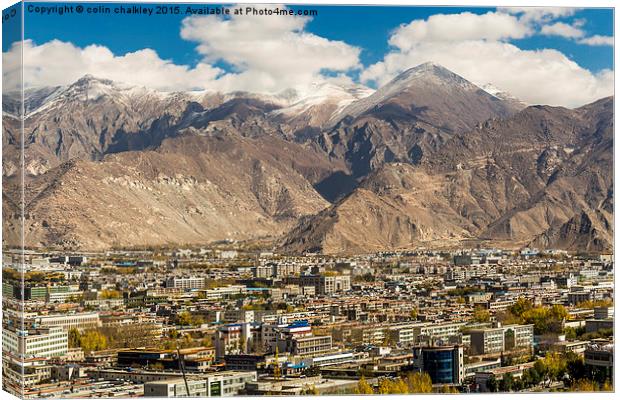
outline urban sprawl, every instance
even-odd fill
[[[242,395],[280,395],[577,391],[613,390],[613,258],[611,254],[579,254],[560,251],[477,249],[453,251],[420,250],[351,256],[285,255],[229,244],[201,248],[136,250],[99,253],[3,252],[3,389],[25,397],[212,397]]]

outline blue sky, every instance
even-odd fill
[[[609,41],[613,33],[613,11],[609,9],[586,9],[565,13],[551,13],[538,19],[531,17],[531,22],[525,23],[527,13],[500,11],[510,17],[515,28],[500,38],[495,37],[496,32],[467,32],[455,33],[455,39],[448,44],[445,39],[441,20],[437,17],[436,34],[427,36],[426,43],[398,48],[390,44],[390,40],[402,37],[406,43],[408,35],[417,35],[415,29],[398,31],[398,27],[417,21],[424,23],[437,14],[460,16],[471,19],[471,14],[481,16],[489,13],[498,23],[489,20],[488,29],[492,31],[502,24],[495,8],[339,6],[306,6],[318,10],[318,15],[291,30],[302,28],[303,32],[334,42],[345,42],[347,50],[358,49],[347,53],[351,63],[327,61],[324,69],[306,71],[315,81],[317,75],[328,77],[337,76],[346,77],[373,87],[383,83],[411,63],[422,61],[425,54],[432,55],[427,45],[435,40],[449,52],[461,47],[450,47],[460,40],[459,34],[466,36],[467,44],[473,46],[472,38],[485,48],[471,47],[485,53],[493,60],[506,56],[506,48],[496,58],[492,52],[507,44],[523,51],[524,58],[536,58],[529,61],[517,61],[532,64],[540,63],[538,58],[557,63],[557,53],[543,55],[545,49],[555,50],[567,59],[560,62],[568,66],[568,61],[574,61],[584,70],[583,85],[587,85],[595,96],[601,93],[592,79],[603,79],[600,75],[613,69],[613,47],[609,45],[588,45],[586,39],[593,37]],[[25,12],[25,38],[32,40],[34,46],[40,46],[55,40],[71,44],[80,50],[92,45],[106,48],[116,57],[146,49],[153,49],[159,58],[180,66],[187,66],[191,69],[203,64],[218,70],[208,71],[209,79],[259,67],[263,82],[273,81],[269,74],[280,74],[278,69],[271,70],[259,60],[243,62],[241,53],[227,54],[226,50],[209,41],[196,27],[190,39],[181,37],[182,24],[187,15],[158,15],[146,16],[68,14],[62,15],[43,15]],[[481,81],[482,77],[461,61],[442,58],[442,63],[473,81]],[[501,80],[502,88],[514,89],[518,83]],[[565,30],[552,30],[555,34],[542,34],[551,25]],[[197,46],[206,44],[206,49],[213,49],[212,55],[206,50],[198,51]],[[229,39],[231,48],[235,46],[238,35]],[[38,6],[61,5],[65,3],[37,3]],[[3,53],[9,51],[9,42],[4,40]],[[335,46],[331,54],[335,56],[343,48]],[[264,90],[273,91],[280,87],[275,84]],[[562,98],[561,94],[550,95],[550,100]],[[476,61],[477,55],[471,53],[472,63]],[[519,30],[527,25],[528,33]],[[499,45],[492,49],[489,41]],[[256,53],[263,51],[258,43]],[[581,101],[576,93],[574,103]],[[233,87],[228,81],[224,87]],[[144,7],[149,3],[137,3]],[[573,79],[567,74],[565,79]],[[507,57],[504,62],[510,64]],[[450,26],[444,28],[449,32]]]
[[[40,44],[53,39],[69,41],[81,47],[91,44],[105,45],[116,54],[122,54],[146,47],[155,49],[163,58],[172,59],[175,63],[195,65],[201,58],[194,52],[195,44],[181,39],[179,33],[181,20],[187,15],[134,16],[108,15],[54,15],[50,16],[27,13],[25,19],[25,36]],[[466,11],[478,14],[494,11],[494,8],[428,7],[316,6],[311,6],[319,12],[307,26],[307,30],[321,36],[344,41],[362,48],[361,61],[367,65],[379,61],[388,49],[388,40],[390,32],[401,24],[417,19],[424,19],[439,13],[448,14]],[[525,49],[555,48],[561,51],[582,66],[596,72],[602,69],[613,67],[613,48],[609,46],[587,46],[565,38],[538,35],[529,38],[512,41]],[[613,36],[613,11],[609,9],[583,9],[570,18],[562,18],[558,21],[568,21],[583,18],[587,21],[584,29],[592,35]],[[3,42],[3,51],[7,50],[7,44]],[[127,3],[141,5],[146,3]],[[48,2],[41,5],[53,5]],[[129,19],[131,26],[127,27]]]

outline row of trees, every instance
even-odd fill
[[[574,353],[570,352],[565,354],[555,353],[549,353],[543,358],[536,361],[532,368],[525,370],[520,378],[515,378],[510,374],[503,375],[501,381],[492,376],[487,382],[487,388],[492,392],[502,392],[519,391],[526,388],[530,388],[539,385],[548,385],[552,382],[563,382],[565,387],[569,387],[573,391],[593,391],[600,390],[607,391],[611,390],[611,385],[607,379],[607,376],[600,370],[587,368],[582,357]]]
[[[72,328],[69,332],[69,348],[82,348],[87,353],[94,351],[104,350],[108,348],[108,339],[104,334],[96,330],[89,330],[81,333],[77,328]]]
[[[561,305],[553,305],[549,307],[543,306],[534,306],[531,301],[520,297],[512,306],[502,313],[498,313],[498,319],[505,324],[534,324],[534,334],[541,335],[548,333],[562,333],[564,320],[568,317],[568,311]]]
[[[375,394],[403,394],[426,393],[431,393],[433,390],[431,378],[428,374],[424,373],[412,372],[396,379],[384,378],[380,379],[378,386],[376,389],[363,377],[359,381],[355,393],[368,395]]]
[[[70,348],[81,347],[86,353],[96,351],[115,348],[138,347],[152,345],[156,337],[157,330],[155,325],[149,324],[128,324],[130,325],[104,327],[96,329],[91,329],[83,331],[75,328],[70,329],[68,339]]]

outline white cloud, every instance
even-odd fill
[[[213,16],[195,16],[186,18],[182,23],[181,35],[184,39],[198,42],[197,51],[204,56],[204,62],[211,63],[222,60],[233,66],[236,72],[223,76],[217,83],[219,89],[225,91],[238,90],[275,92],[289,88],[296,88],[301,90],[314,82],[324,80],[323,71],[344,72],[361,67],[359,60],[360,49],[341,41],[330,40],[303,30],[310,18],[300,17],[279,17],[245,16],[233,16],[227,20]]]
[[[174,64],[171,60],[162,60],[154,50],[146,49],[118,56],[105,46],[93,45],[81,48],[70,43],[57,40],[38,45],[29,40],[24,42],[24,82],[27,87],[69,84],[87,74],[122,82],[165,90],[211,89],[225,92],[239,90],[263,93],[275,93],[292,87],[302,93],[314,83],[331,80],[343,81],[343,73],[361,67],[359,60],[360,49],[339,41],[330,40],[305,31],[309,18],[294,16],[285,17],[271,16],[234,16],[226,20],[217,16],[194,16],[183,19],[180,37],[197,43],[197,52],[204,58],[194,67]],[[6,83],[19,82],[19,48],[15,47],[2,55],[6,63],[2,78]],[[219,61],[223,61],[232,67],[233,71],[226,71],[213,65]]]
[[[614,44],[614,38],[611,36],[607,36],[595,35],[590,37],[584,38],[578,41],[578,43],[593,46],[613,46]]]
[[[397,28],[389,41],[390,45],[406,50],[416,43],[421,42],[444,42],[482,39],[486,40],[519,39],[527,36],[532,32],[528,26],[519,22],[516,17],[503,13],[490,12],[480,15],[467,12],[459,14],[438,14],[431,16],[426,20],[415,20],[408,24],[404,24]]]
[[[24,47],[23,79],[25,87],[64,85],[74,82],[85,74],[89,74],[122,82],[164,90],[187,90],[199,88],[214,81],[223,71],[201,62],[194,68],[175,64],[168,60],[163,60],[152,49],[144,49],[119,56],[114,55],[107,47],[95,45],[80,48],[70,43],[57,40],[38,45],[30,40],[25,40]],[[9,51],[3,54],[3,62],[7,62],[3,75],[3,82],[10,87],[18,83],[20,74],[20,47],[16,43]]]
[[[577,27],[561,22],[557,22],[552,24],[542,26],[541,31],[540,31],[543,35],[552,36],[559,36],[567,38],[578,38],[583,37],[585,33]]]
[[[463,40],[439,41],[429,41],[426,36],[421,34],[427,25],[416,21],[396,29],[389,41],[395,46],[382,61],[370,66],[361,73],[362,82],[375,82],[381,86],[404,70],[425,62],[432,61],[442,65],[476,84],[492,83],[496,86],[531,104],[547,104],[574,107],[613,94],[613,73],[608,70],[595,74],[583,68],[559,51],[553,49],[523,50],[514,45],[500,40],[506,35],[496,35],[494,41],[488,30],[485,35],[465,36]],[[444,29],[449,30],[456,20],[446,18]],[[418,27],[421,31],[411,28]],[[439,31],[440,27],[434,29]]]
[[[499,12],[517,15],[522,22],[527,23],[546,23],[556,19],[568,17],[574,15],[580,8],[562,7],[501,7],[497,9]]]

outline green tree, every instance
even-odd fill
[[[502,379],[499,384],[499,390],[502,392],[509,392],[513,390],[514,378],[511,373],[505,373],[502,377]]]
[[[497,380],[494,375],[492,375],[487,379],[486,386],[490,393],[491,392],[497,392],[498,388],[498,384]]]
[[[71,328],[68,333],[68,347],[71,348],[76,348],[80,347],[81,335],[78,329],[76,328]]]

